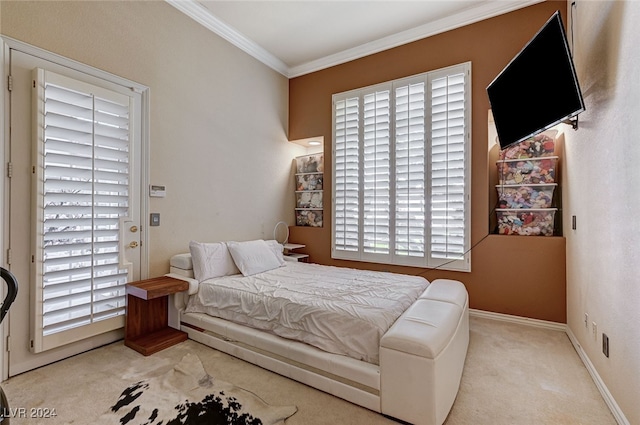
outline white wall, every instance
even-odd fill
[[[292,159],[304,153],[304,148],[287,142],[288,116],[288,80],[200,25],[163,1],[129,2],[100,1],[96,2],[59,1],[51,2],[1,1],[0,8],[2,34],[129,79],[150,87],[150,183],[167,185],[167,197],[150,199],[150,212],[161,213],[161,227],[148,227],[148,216],[142,223],[150,234],[150,277],[168,272],[168,259],[172,254],[187,251],[189,240],[211,241],[233,239],[271,238],[275,222],[282,220],[294,224],[294,205]]]
[[[574,58],[587,109],[579,118],[579,131],[566,131],[563,198],[563,221],[570,224],[572,214],[577,217],[577,230],[565,227],[567,242],[567,273],[568,325],[616,401],[629,423],[640,424],[640,287],[640,126],[640,1],[593,1],[579,0],[573,12]],[[602,354],[602,332],[610,337],[610,358]],[[597,336],[593,335],[591,322],[597,323]],[[588,328],[584,323],[584,313],[589,315]]]

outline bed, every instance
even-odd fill
[[[169,317],[171,325],[186,332],[191,339],[382,414],[416,425],[439,425],[444,422],[453,404],[459,388],[469,340],[468,295],[464,285],[457,281],[440,279],[429,282],[421,277],[286,261],[287,257],[282,255],[282,246],[273,241],[256,240],[243,242],[190,243],[190,252],[172,256],[169,276],[189,281],[189,290],[173,296]]]

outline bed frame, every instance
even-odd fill
[[[442,425],[454,403],[459,388],[469,341],[469,318],[468,294],[463,284],[457,281],[442,279],[433,281],[415,303],[406,310],[381,339],[379,366],[340,355],[328,353],[309,345],[279,337],[275,335],[200,313],[185,313],[184,309],[188,295],[197,292],[197,281],[189,277],[190,271],[171,266],[170,276],[190,282],[190,290],[174,295],[169,314],[170,325],[187,332],[189,338],[236,357],[379,413],[416,425]]]

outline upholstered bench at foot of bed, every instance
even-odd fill
[[[432,282],[423,295],[401,316],[381,339],[380,348],[380,396],[382,413],[416,425],[439,425],[444,422],[452,406],[458,391],[467,350],[469,334],[468,321],[468,303],[466,290],[460,282],[441,279]]]

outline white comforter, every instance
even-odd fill
[[[212,279],[200,283],[198,293],[190,297],[186,312],[206,313],[210,315],[271,332],[279,336],[304,342],[329,352],[346,355],[361,360],[377,364],[380,338],[403,312],[422,294],[429,284],[423,277],[292,262],[287,262],[285,266],[252,276],[245,277],[238,275]]]

